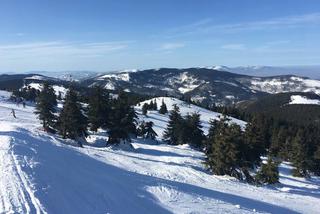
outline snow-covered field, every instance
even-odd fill
[[[138,139],[133,140],[132,144],[134,148],[124,145],[117,147],[101,147],[105,142],[106,136],[102,131],[88,139],[89,143],[82,148],[71,146],[59,137],[45,133],[40,128],[40,124],[33,113],[33,107],[22,108],[5,101],[6,93],[0,92],[0,103],[0,213],[129,213],[270,213],[319,213],[320,207],[320,178],[307,179],[295,178],[290,175],[290,164],[284,163],[280,166],[281,176],[281,184],[274,186],[258,187],[243,183],[226,176],[214,176],[207,173],[202,163],[204,158],[203,153],[192,149],[188,145],[174,146]],[[158,132],[162,133],[164,124],[167,118],[159,115],[155,112],[149,112],[148,118],[156,117],[155,121]],[[207,121],[214,113],[209,113],[200,120]],[[16,111],[17,119],[13,118],[10,112],[12,108]],[[186,112],[182,105],[181,111]],[[141,120],[146,119],[139,115]]]
[[[316,99],[310,99],[304,96],[298,95],[292,95],[291,98],[291,102],[290,100],[289,104],[304,104],[309,105],[307,104],[312,105],[320,105],[320,100]]]

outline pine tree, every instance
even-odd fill
[[[169,117],[169,121],[166,129],[164,133],[164,140],[168,141],[171,144],[177,145],[179,143],[179,139],[180,133],[181,132],[180,125],[182,120],[182,116],[180,115],[180,111],[178,106],[177,105],[173,105],[173,109],[170,113]]]
[[[112,108],[112,113],[110,116],[110,128],[108,131],[109,136],[108,143],[114,144],[118,144],[122,141],[130,141],[131,139],[130,140],[131,135],[135,135],[137,134],[136,125],[136,120],[137,116],[133,108],[129,104],[127,95],[121,92],[120,93]]]
[[[43,126],[44,130],[48,131],[53,128],[55,127],[56,120],[56,116],[54,114],[56,111],[56,107],[57,103],[56,96],[54,90],[48,83],[44,83],[39,95],[36,100],[37,101],[36,105],[36,109],[35,113],[37,114],[39,119],[40,119]]]
[[[301,128],[300,128],[297,133],[293,140],[293,152],[291,160],[295,169],[293,170],[293,174],[294,176],[303,177],[307,177],[308,175],[308,170],[310,167],[310,163],[307,151],[308,151],[305,133],[303,129]]]
[[[204,136],[202,129],[202,126],[200,120],[200,114],[196,113],[192,113],[194,114],[188,114],[183,120],[180,126],[181,128],[179,139],[179,144],[185,144],[183,143],[189,144],[195,147],[200,148],[203,146]]]
[[[273,161],[271,157],[269,157],[266,164],[262,164],[262,165],[255,178],[258,183],[269,184],[274,184],[279,182],[279,178],[278,163],[274,161]]]
[[[215,174],[220,175],[228,175],[236,177],[241,179],[241,175],[238,171],[240,163],[239,162],[239,150],[238,146],[242,143],[241,129],[239,125],[233,124],[229,125],[226,121],[226,118],[222,118],[217,124],[210,151],[207,152],[206,164],[211,171]]]
[[[313,171],[315,175],[320,176],[320,144],[315,151],[313,155],[313,166],[312,171]]]
[[[147,103],[144,103],[142,107],[142,113],[143,115],[147,115],[148,110],[149,106]]]
[[[252,121],[246,125],[246,127],[244,135],[244,145],[242,148],[243,155],[244,159],[244,165],[247,167],[252,168],[255,166],[260,165],[261,159],[259,157],[265,153],[265,147],[264,149],[265,143],[264,139],[265,140],[263,131],[261,127],[260,121],[255,117],[253,117]]]
[[[161,114],[166,114],[168,112],[166,104],[165,104],[163,99],[162,98],[162,103],[160,107],[159,112]]]
[[[158,136],[157,134],[153,129],[153,125],[154,125],[152,121],[150,121],[146,123],[145,137],[146,139],[150,139],[155,140],[156,136]]]
[[[78,140],[79,145],[82,146],[81,139],[85,138],[87,135],[87,119],[84,114],[83,114],[81,105],[78,100],[78,96],[76,92],[73,88],[70,88],[67,93],[65,99],[64,105],[59,116],[58,122],[59,126],[59,130],[63,138],[68,138]]]
[[[153,105],[152,109],[156,111],[158,110],[158,108],[156,98],[153,103]]]
[[[106,90],[101,87],[97,86],[97,87],[93,88],[93,92],[90,96],[89,98],[88,113],[88,121],[90,126],[90,130],[96,132],[98,128],[106,128],[108,127],[109,107],[109,95]]]
[[[142,121],[139,125],[137,129],[137,135],[141,137],[144,137],[146,132],[146,122],[144,121]]]

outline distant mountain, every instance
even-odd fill
[[[228,67],[217,66],[210,68],[191,68],[183,69],[169,68],[151,69],[132,72],[125,71],[98,75],[94,77],[88,78],[79,83],[90,87],[95,85],[99,85],[111,90],[122,89],[128,91],[155,96],[161,96],[168,95],[178,97],[189,98],[194,101],[204,104],[210,104],[214,103],[223,104],[234,104],[246,100],[254,100],[265,95],[270,94],[289,92],[312,92],[320,95],[320,81],[293,75],[289,75],[262,77],[252,76],[228,72]]]

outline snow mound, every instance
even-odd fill
[[[291,98],[291,102],[290,100],[289,104],[305,104],[320,105],[320,100],[316,99],[310,99],[304,96],[298,95],[292,95]]]

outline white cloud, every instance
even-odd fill
[[[166,43],[162,44],[160,48],[161,50],[165,50],[168,51],[177,49],[185,47],[185,44],[183,43]]]
[[[93,55],[97,56],[107,54],[111,52],[122,50],[127,48],[130,42],[112,42],[90,43],[71,42],[53,41],[48,42],[41,42],[25,43],[9,45],[0,45],[0,55],[1,59],[9,59],[13,58],[15,59],[20,58],[45,57],[58,57],[65,56],[63,57],[71,56],[90,57]]]
[[[183,26],[179,26],[173,29],[172,29],[167,32],[167,37],[176,37],[190,35],[194,34],[213,33],[231,33],[236,31],[251,30],[262,30],[279,29],[297,27],[302,27],[309,24],[316,25],[320,25],[320,13],[312,13],[308,14],[294,16],[291,16],[275,18],[264,20],[247,22],[237,23],[219,24],[215,24],[213,20],[207,19],[202,20]]]
[[[243,44],[228,44],[221,46],[222,49],[231,50],[245,50],[246,48],[247,47]]]

